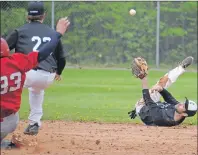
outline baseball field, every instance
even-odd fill
[[[91,69],[68,69],[63,72],[62,81],[54,83],[45,93],[43,124],[39,134],[35,137],[30,136],[27,138],[37,141],[38,146],[17,150],[2,151],[2,154],[23,155],[31,154],[70,155],[87,155],[91,154],[102,155],[151,155],[197,155],[197,116],[186,119],[184,123],[180,126],[167,128],[163,127],[145,127],[139,119],[131,120],[126,113],[131,110],[136,102],[141,96],[141,84],[139,80],[131,76],[130,70]],[[185,96],[192,100],[197,101],[197,72],[186,72],[170,87],[169,91],[180,101],[184,101]],[[28,95],[28,91],[24,89],[22,107],[20,111],[20,115],[21,121],[16,132],[22,132],[28,123],[27,120],[29,112]],[[150,71],[148,78],[150,87],[162,76],[167,72],[164,71]]]

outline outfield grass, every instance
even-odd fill
[[[127,112],[130,111],[138,99],[142,96],[141,91],[141,85],[140,80],[133,78],[129,70],[125,70],[83,69],[65,69],[63,74],[63,78],[61,82],[55,82],[51,87],[47,89],[45,93],[44,110],[44,114],[43,119],[51,120],[55,120],[59,119],[63,120],[82,121],[112,122],[141,122],[138,118],[132,121],[128,116]],[[190,99],[197,101],[197,73],[189,72],[185,72],[178,80],[169,90],[179,101],[184,101],[184,97],[186,96]],[[20,115],[21,119],[27,119],[29,113],[28,94],[27,90],[24,90],[22,103],[22,107],[20,111]],[[149,85],[152,86],[159,78],[165,74],[165,72],[159,71],[150,71],[148,77],[149,81]],[[185,119],[185,123],[190,124],[197,124],[197,117]]]

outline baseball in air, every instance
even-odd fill
[[[133,16],[137,13],[136,12],[134,9],[131,9],[129,12],[130,15]]]

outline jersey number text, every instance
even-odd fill
[[[34,42],[36,41],[36,43],[34,47],[33,46],[33,51],[37,51],[40,46],[42,43],[43,41],[43,43],[51,41],[51,38],[49,37],[45,37],[41,38],[38,36],[33,36],[31,40]]]
[[[8,77],[6,76],[1,76],[1,94],[6,94],[7,92],[11,92],[16,90],[20,88],[21,86],[21,74],[20,72],[16,72],[12,74],[11,74],[8,80]],[[12,80],[14,81],[14,86],[9,87],[9,80]]]

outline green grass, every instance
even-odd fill
[[[62,78],[63,78],[61,82],[55,82],[50,88],[46,89],[45,95],[44,106],[44,114],[43,119],[48,120],[58,120],[83,121],[110,122],[133,122],[137,123],[141,121],[138,118],[132,121],[128,116],[127,112],[130,111],[138,99],[142,96],[141,91],[141,84],[139,80],[131,76],[131,72],[128,70],[121,70],[89,69],[65,69]],[[189,99],[197,101],[197,73],[187,72],[181,76],[175,84],[170,87],[170,92],[180,101],[184,101],[184,97],[187,96]],[[20,115],[21,119],[27,120],[29,112],[28,93],[25,88],[23,95],[22,103],[22,107],[20,111]],[[165,72],[159,71],[150,71],[148,77],[149,81],[149,85],[152,86],[159,78],[165,74]],[[196,115],[195,117],[186,119],[184,123],[191,124],[197,124],[197,119]]]

